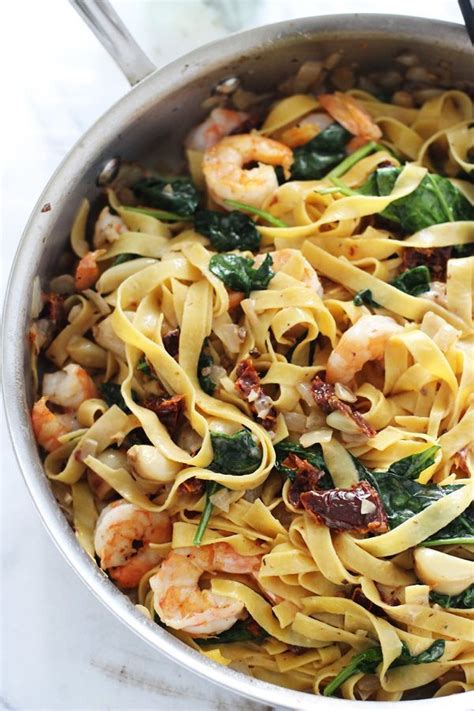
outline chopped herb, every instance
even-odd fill
[[[338,123],[333,123],[328,126],[306,144],[295,149],[293,154],[294,158],[291,168],[291,180],[309,180],[322,178],[333,168],[341,163],[346,157],[346,145],[351,138],[351,134]]]
[[[468,221],[474,219],[474,208],[467,199],[451,182],[448,178],[428,173],[413,192],[391,203],[380,215],[388,220],[399,224],[404,231],[413,233],[435,224],[439,224],[451,221]],[[401,171],[402,167],[383,167],[375,171],[359,191],[360,194],[385,196],[390,194]]]
[[[137,370],[141,372],[148,377],[152,378],[156,378],[154,372],[145,358],[142,358],[139,362],[136,367]]]
[[[261,209],[248,204],[232,200],[226,200],[225,202],[228,206],[254,214],[260,217],[265,220],[270,224],[277,227],[287,227],[286,223],[279,219],[274,216],[270,213]]]
[[[195,640],[199,646],[203,647],[207,646],[225,644],[239,642],[252,642],[259,644],[265,640],[269,636],[267,632],[254,621],[251,617],[244,620],[239,620],[229,629],[215,636]]]
[[[166,180],[156,177],[146,177],[137,181],[133,186],[133,191],[136,198],[149,206],[163,210],[172,212],[181,219],[190,215],[194,214],[199,203],[199,194],[190,178],[180,177],[174,179]]]
[[[445,595],[431,591],[429,597],[431,602],[445,608],[468,609],[474,609],[474,584],[472,584],[461,593],[457,595]]]
[[[356,306],[360,306],[364,305],[375,308],[380,307],[380,305],[373,299],[371,289],[363,289],[356,293],[353,298],[353,302]]]
[[[196,231],[210,239],[212,247],[219,252],[223,252],[238,249],[242,251],[249,250],[254,252],[258,251],[260,243],[260,235],[253,220],[242,212],[234,211],[228,213],[224,213],[208,210],[203,210],[196,213],[194,226]]]
[[[377,646],[364,651],[354,656],[348,665],[342,669],[339,673],[325,688],[323,692],[324,696],[332,696],[337,689],[346,681],[354,675],[359,673],[370,674],[375,673],[377,666],[383,661],[383,654],[381,648]],[[437,640],[425,650],[417,655],[412,655],[409,650],[406,644],[402,641],[402,649],[399,657],[390,665],[390,669],[402,666],[430,663],[437,661],[443,654],[445,650],[445,640]]]
[[[251,291],[261,289],[266,289],[274,274],[271,268],[273,261],[271,255],[267,254],[261,265],[256,269],[253,268],[254,260],[232,253],[214,255],[209,262],[209,270],[216,276],[221,279],[228,288],[232,290],[244,292],[247,296]]]
[[[418,296],[423,293],[429,291],[431,276],[428,267],[424,266],[417,266],[402,273],[390,284],[403,292],[413,296]]]

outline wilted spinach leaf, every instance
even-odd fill
[[[260,235],[252,219],[238,210],[225,213],[208,210],[203,210],[196,213],[194,225],[196,231],[210,239],[212,246],[216,251],[223,252],[237,249],[242,251],[249,250],[254,252],[258,251],[260,243]]]
[[[251,432],[244,428],[231,435],[222,434],[211,432],[211,439],[214,455],[213,461],[208,468],[216,472],[233,475],[244,475],[254,472],[260,464],[262,455],[259,447]]]
[[[215,636],[196,640],[200,647],[238,642],[244,642],[249,641],[258,644],[264,641],[270,635],[250,617],[244,620],[239,620],[229,629]]]
[[[170,180],[166,180],[156,177],[144,177],[137,181],[133,186],[133,190],[135,197],[146,205],[173,212],[182,217],[188,217],[194,214],[197,208],[199,201],[199,194],[190,178],[181,177]]]
[[[321,446],[316,444],[306,448],[302,447],[299,443],[288,440],[283,440],[274,446],[276,458],[275,467],[279,473],[283,474],[293,481],[295,478],[295,470],[283,464],[284,460],[291,454],[295,454],[298,458],[308,461],[311,465],[317,469],[325,472],[325,474],[318,482],[318,487],[324,489],[329,489],[334,487],[332,479],[326,466]]]
[[[236,291],[242,291],[247,295],[253,290],[266,289],[274,274],[273,270],[271,269],[273,261],[271,255],[267,254],[261,265],[256,269],[253,268],[254,261],[245,257],[231,253],[226,254],[214,255],[209,262],[209,270],[215,275],[223,281],[227,288]]]
[[[112,266],[116,266],[126,262],[140,258],[141,255],[134,254],[128,253],[124,253],[119,255],[113,260],[112,265]]]
[[[363,289],[356,293],[353,298],[353,302],[356,306],[360,306],[364,305],[376,308],[381,306],[373,299],[371,289]]]
[[[121,385],[116,383],[107,382],[99,385],[99,388],[104,399],[109,406],[117,405],[121,409],[127,414],[131,414],[129,409],[126,404],[121,393]],[[134,401],[138,401],[138,397],[136,392],[132,390],[132,397]]]
[[[446,595],[434,592],[430,592],[430,602],[437,604],[445,608],[470,609],[474,608],[474,584],[472,584],[461,593],[457,595]]]
[[[328,126],[306,144],[295,149],[293,153],[294,159],[291,169],[291,180],[302,180],[321,179],[333,167],[342,161],[346,156],[346,146],[352,135],[338,123],[333,123]]]
[[[391,284],[393,286],[407,294],[414,296],[417,296],[428,291],[430,288],[430,281],[431,277],[429,269],[425,266],[419,266],[409,269],[400,274]]]
[[[323,694],[330,697],[344,682],[355,674],[362,673],[367,674],[375,672],[377,667],[383,660],[383,656],[381,648],[377,646],[364,651],[354,656],[349,664],[341,670],[337,676],[325,687]],[[443,654],[445,650],[445,640],[437,640],[419,655],[411,655],[406,643],[402,642],[402,650],[400,656],[393,661],[389,668],[391,669],[402,666],[423,664],[437,661]]]
[[[412,233],[433,225],[453,221],[474,220],[474,208],[467,199],[447,178],[437,175],[428,173],[414,191],[406,196],[391,203],[380,215],[388,220],[399,224],[403,230]],[[384,167],[376,170],[358,192],[361,194],[382,196],[390,194],[401,171],[402,167]]]
[[[216,383],[210,378],[210,369],[214,362],[212,356],[203,349],[199,357],[198,364],[198,379],[201,387],[204,392],[212,396],[216,388]]]
[[[393,474],[407,478],[412,480],[418,478],[421,473],[435,462],[436,454],[440,448],[439,445],[434,445],[420,452],[403,458],[391,464],[387,472],[389,474]]]

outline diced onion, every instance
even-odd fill
[[[305,433],[301,436],[299,440],[300,444],[304,447],[309,447],[317,443],[326,443],[330,441],[332,437],[332,430],[328,428],[322,428]]]
[[[225,488],[218,491],[210,496],[210,500],[212,504],[221,510],[227,513],[229,511],[230,505],[239,499],[242,495],[242,491],[231,491]]]
[[[357,401],[357,396],[347,387],[341,383],[335,383],[335,395],[341,400],[346,402],[353,403]]]
[[[273,405],[272,399],[266,394],[261,394],[255,401],[255,409],[259,418],[265,418],[268,414]]]
[[[297,433],[303,433],[306,428],[306,416],[302,414],[296,413],[283,413],[284,418],[286,424],[289,431]]]
[[[70,274],[62,274],[50,280],[50,289],[54,292],[60,294],[72,294],[75,292],[75,288],[74,277]]]
[[[376,510],[376,506],[373,502],[368,499],[363,499],[361,502],[361,514],[365,514],[372,513]]]
[[[307,382],[297,384],[296,388],[303,399],[309,406],[314,406],[315,402],[313,397],[311,388],[311,384]]]
[[[218,386],[222,378],[226,377],[227,374],[225,369],[221,366],[214,364],[210,366],[210,377],[213,382]]]

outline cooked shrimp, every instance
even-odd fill
[[[357,102],[354,98],[347,94],[340,92],[336,92],[333,94],[323,94],[318,96],[318,100],[329,115],[356,137],[349,142],[347,147],[349,151],[354,150],[364,143],[373,140],[377,140],[381,138],[382,134],[381,130],[373,121],[371,117]]]
[[[250,117],[248,113],[222,108],[215,108],[204,121],[192,130],[188,135],[185,142],[186,147],[198,151],[204,151],[212,147],[224,137],[230,134],[244,124]]]
[[[228,629],[237,621],[244,609],[242,602],[214,594],[209,589],[200,589],[198,584],[203,572],[224,572],[238,574],[255,574],[260,566],[260,556],[241,556],[228,543],[214,543],[206,546],[176,549],[164,560],[158,572],[150,578],[150,585],[154,593],[154,607],[163,623],[174,629],[181,629],[195,636],[214,635]]]
[[[58,448],[61,444],[59,438],[74,429],[74,418],[68,414],[58,414],[54,413],[47,407],[46,403],[48,398],[44,396],[34,404],[32,410],[32,425],[36,440],[46,451],[50,452]]]
[[[97,263],[97,258],[103,254],[105,251],[100,249],[95,251],[86,253],[86,255],[82,257],[77,266],[75,272],[75,284],[76,290],[81,291],[92,287],[98,279],[100,272]]]
[[[308,142],[329,125],[333,123],[333,119],[326,113],[319,113],[313,112],[292,125],[278,132],[278,140],[291,148],[295,148]]]
[[[82,367],[74,363],[70,363],[61,370],[53,373],[44,374],[42,394],[47,397],[47,399],[60,406],[76,410],[85,400],[96,397],[97,393],[96,387],[93,380]]]
[[[287,272],[291,270],[297,279],[306,286],[313,290],[321,297],[323,296],[323,289],[317,274],[315,270],[303,256],[299,250],[287,248],[270,252],[273,261],[272,268],[274,272]],[[256,257],[254,267],[260,266],[265,258],[267,254],[261,254]]]
[[[273,166],[281,165],[287,171],[292,163],[292,151],[286,146],[274,140],[257,135],[249,134],[243,134],[224,138],[214,146],[205,152],[203,160],[203,170],[208,189],[213,199],[219,204],[225,207],[225,200],[237,200],[256,207],[261,207],[264,202],[278,188],[278,182]],[[254,162],[260,162],[256,168],[244,169],[245,165]]]
[[[128,229],[122,219],[117,215],[112,215],[109,207],[104,207],[100,213],[98,218],[95,224],[93,240],[93,243],[96,248],[100,247],[106,243],[111,243],[117,240],[120,235]]]
[[[168,514],[142,510],[133,504],[129,503],[122,499],[114,502],[102,510],[96,525],[94,540],[95,550],[100,559],[102,569],[108,570],[110,576],[123,588],[132,588],[137,586],[142,576],[161,561],[162,557],[159,552],[150,547],[149,543],[161,543],[169,541],[171,537],[172,527]]]
[[[355,375],[368,361],[379,360],[383,358],[387,342],[394,334],[402,332],[403,328],[391,317],[376,315],[362,317],[344,333],[336,347],[331,353],[327,362],[326,375],[328,381],[332,383],[339,382],[343,384],[349,383]]]

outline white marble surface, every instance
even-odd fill
[[[265,708],[209,684],[165,659],[128,631],[89,593],[52,544],[37,515],[22,480],[2,421],[0,625],[0,709],[160,709],[178,711],[251,711]],[[2,272],[1,297],[20,234],[37,197],[57,164],[86,128],[112,103],[127,91],[127,82],[65,0],[11,0],[2,7],[4,87],[3,94]],[[314,0],[115,0],[114,5],[140,43],[158,66],[201,44],[239,29],[298,16],[352,11],[415,14],[460,22],[462,18],[454,0],[386,0],[382,7],[374,0],[335,0],[328,6]]]

